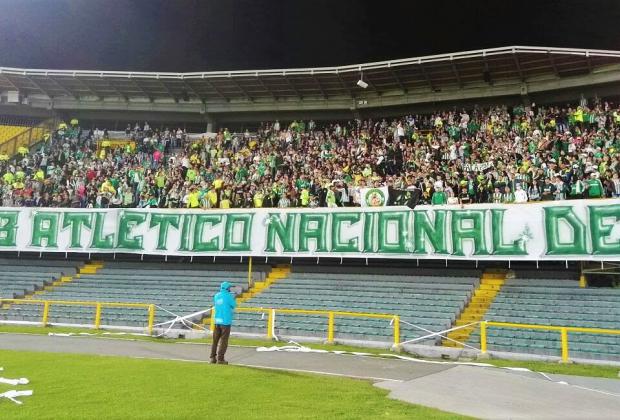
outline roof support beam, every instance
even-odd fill
[[[246,97],[249,101],[253,101],[254,100],[235,78],[231,76],[228,77],[230,78],[235,85]]]
[[[593,71],[592,61],[590,55],[588,54],[586,54],[586,58],[585,59],[587,66],[589,72],[592,73]]]
[[[549,60],[554,72],[557,77],[560,77],[560,75],[554,58],[552,54],[549,53],[548,56]]]
[[[519,59],[517,54],[513,54],[514,62],[518,72],[521,83],[525,81],[525,79],[520,63]]]
[[[111,79],[103,78],[105,77],[100,76],[102,81],[103,80],[106,84],[107,86],[114,90],[117,95],[121,98],[128,102],[129,100],[128,96],[124,94],[112,83]]]
[[[316,84],[324,99],[328,99],[328,96],[322,86],[318,78],[313,74],[312,73],[312,78]]]
[[[48,75],[50,81],[51,81],[60,88],[66,93],[70,96],[77,100],[79,100],[79,96],[72,92],[67,88],[64,86],[57,80],[53,77],[49,77]]]
[[[420,64],[420,70],[424,78],[429,86],[430,90],[434,92],[435,88],[425,68],[423,64]]]
[[[204,78],[205,82],[223,99],[228,102],[231,100],[225,96],[215,85],[214,83],[207,78]]]
[[[256,79],[260,84],[266,91],[274,100],[277,100],[277,97],[273,92],[264,82],[257,72],[256,77]]]
[[[54,97],[48,90],[43,88],[38,82],[31,77],[29,76],[25,76],[28,81],[34,85],[35,85],[37,89],[38,89],[45,94],[51,99],[55,98]]]
[[[489,65],[488,60],[486,54],[483,55],[484,70],[483,77],[485,82],[490,85],[493,85],[494,82],[489,69]]]
[[[164,82],[162,79],[158,78],[156,79],[159,83],[164,89],[167,93],[175,102],[179,102],[179,98],[172,93],[172,92]]]
[[[404,85],[401,80],[398,76],[396,72],[390,67],[390,72],[391,74],[395,79],[400,88],[403,92],[405,94],[409,93],[408,92],[408,90]]]
[[[4,73],[3,74],[3,75],[9,83],[16,91],[20,92],[21,90],[9,76],[8,74]],[[30,81],[38,88],[49,97],[52,98],[52,96],[51,96],[36,83],[30,80],[29,76],[24,76]]]
[[[289,78],[284,74],[283,76],[285,80],[297,96],[300,101],[301,99],[302,101],[303,97],[297,89]]]
[[[77,77],[74,77],[74,80],[77,82],[87,90],[93,95],[97,97],[99,100],[103,100],[103,97],[96,92],[85,82]]]
[[[350,87],[346,85],[340,73],[336,72],[337,76],[343,89],[347,91],[351,97],[352,98],[356,98],[356,96],[353,92]]]
[[[146,97],[150,100],[149,101],[153,102],[154,100],[153,96],[146,91],[140,84],[137,79],[136,79],[129,77],[130,82]]]
[[[451,66],[454,74],[457,80],[459,87],[462,88],[463,86],[463,84],[458,70],[456,65],[454,61],[451,61]]]
[[[206,102],[206,99],[201,95],[184,79],[182,79],[184,86],[188,88],[189,91],[193,94],[202,102]]]

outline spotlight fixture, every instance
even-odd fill
[[[364,89],[365,89],[369,86],[368,83],[364,82],[363,77],[363,72],[360,72],[360,78],[357,83],[357,87],[358,86]]]

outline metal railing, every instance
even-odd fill
[[[95,306],[94,325],[94,329],[100,329],[101,325],[101,317],[103,308],[118,307],[122,307],[143,308],[147,309],[147,330],[149,335],[152,333],[156,308],[154,304],[138,303],[109,302],[87,301],[75,301],[53,300],[18,299],[8,299],[0,298],[0,307],[3,303],[22,304],[43,304],[43,309],[41,323],[43,327],[50,325],[49,320],[49,313],[52,305],[88,306]]]
[[[398,347],[400,343],[400,319],[399,315],[375,313],[347,312],[343,311],[314,310],[306,309],[277,308],[239,307],[235,311],[242,312],[246,312],[267,313],[267,327],[266,337],[271,340],[275,335],[275,317],[276,313],[287,314],[316,315],[327,316],[327,343],[333,343],[335,338],[335,317],[353,317],[364,318],[385,319],[390,320],[393,328],[393,342],[395,347]],[[212,332],[214,330],[215,322],[215,310],[211,310],[210,328]]]
[[[599,334],[620,335],[620,329],[610,329],[594,328],[576,327],[554,326],[547,325],[525,324],[488,321],[480,321],[480,349],[481,353],[487,353],[487,327],[492,326],[504,328],[530,329],[552,331],[557,331],[560,333],[561,349],[561,361],[565,363],[569,362],[569,350],[568,333],[573,332]]]

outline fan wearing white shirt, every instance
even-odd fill
[[[521,184],[516,184],[516,189],[514,194],[515,198],[515,203],[526,203],[528,200],[528,196],[526,191],[522,188]]]

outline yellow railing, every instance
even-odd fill
[[[83,301],[44,300],[26,299],[6,299],[0,298],[0,305],[3,303],[26,304],[43,304],[43,310],[41,323],[43,327],[48,325],[50,307],[53,305],[95,306],[94,328],[99,329],[101,325],[101,316],[103,308],[108,307],[131,307],[146,308],[148,317],[147,320],[147,328],[148,334],[152,334],[155,312],[155,304],[135,303],[109,302]]]
[[[568,333],[573,332],[597,334],[603,334],[620,335],[620,330],[616,329],[587,328],[583,327],[570,327],[528,324],[523,324],[502,322],[482,321],[480,324],[480,347],[481,353],[487,353],[487,327],[492,326],[506,328],[529,329],[533,329],[551,331],[557,331],[560,333],[561,347],[561,360],[565,363],[569,361],[569,354]]]
[[[399,315],[375,313],[347,312],[343,311],[314,310],[306,309],[274,308],[244,307],[238,307],[235,311],[244,312],[248,312],[267,313],[267,338],[271,340],[274,336],[275,322],[275,313],[311,315],[322,315],[327,317],[327,326],[328,324],[327,339],[327,343],[333,343],[335,336],[335,317],[355,317],[381,319],[387,319],[392,321],[394,344],[396,348],[400,343],[400,319]],[[214,330],[215,320],[215,310],[211,310],[210,328],[212,332]]]

